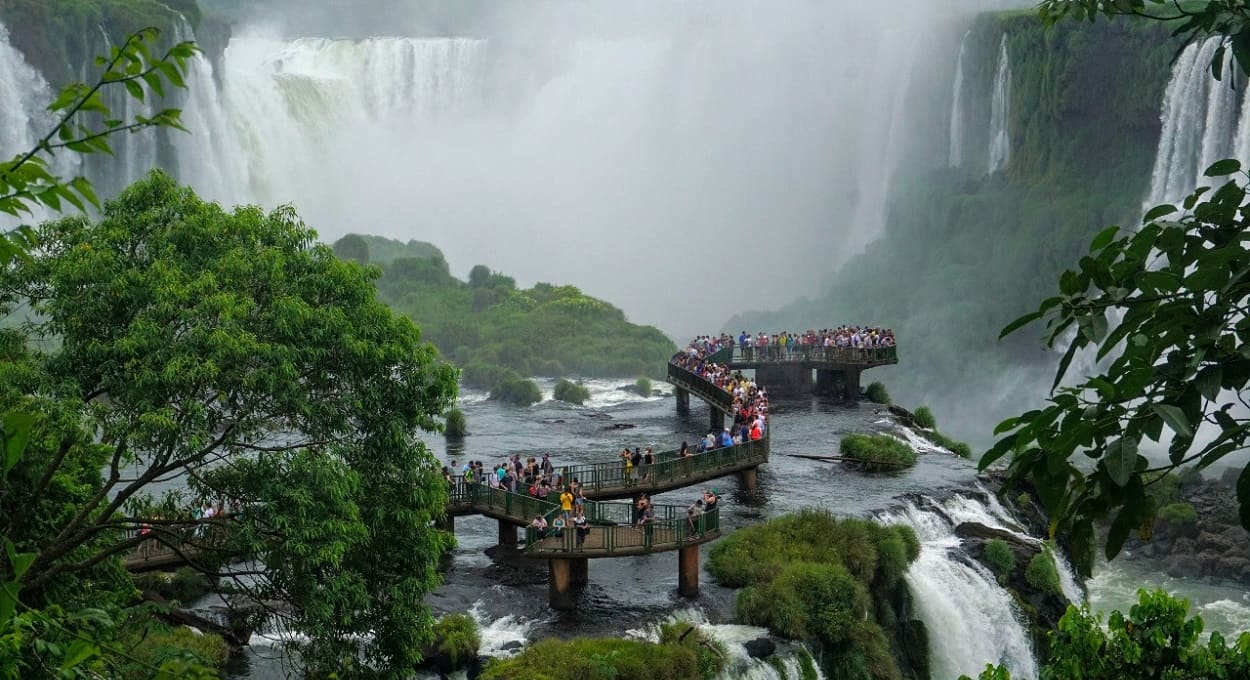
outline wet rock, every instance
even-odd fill
[[[613,423],[613,424],[606,426],[601,429],[606,430],[625,430],[637,428],[635,424],[627,423]]]
[[[1164,564],[1166,573],[1173,578],[1196,578],[1202,574],[1202,566],[1198,559],[1191,555],[1174,555],[1166,559]]]
[[[744,646],[749,656],[753,658],[765,659],[773,655],[776,650],[776,643],[770,638],[766,637],[762,637],[746,642]]]
[[[520,650],[524,646],[522,642],[518,641],[509,641],[501,646],[499,650],[506,651],[513,651]]]
[[[1215,553],[1222,554],[1230,550],[1234,546],[1233,542],[1228,540],[1221,535],[1205,532],[1200,534],[1197,541],[1199,551],[1206,553]]]

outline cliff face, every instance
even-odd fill
[[[958,150],[948,158],[919,154],[895,182],[884,234],[834,274],[825,295],[771,312],[747,313],[729,321],[725,328],[798,328],[845,323],[884,324],[899,331],[901,365],[874,373],[903,404],[928,403],[957,438],[988,445],[993,423],[1043,397],[1056,357],[1039,349],[1036,331],[997,342],[999,329],[1057,290],[1058,275],[1085,253],[1092,235],[1109,224],[1133,225],[1139,217],[1160,135],[1160,109],[1177,46],[1165,24],[1139,21],[1064,22],[1046,30],[1030,12],[985,14],[976,18],[963,41],[961,101],[955,106]],[[988,174],[996,92],[1001,90],[1000,112],[1010,157],[1000,171]],[[1001,67],[1004,44],[1010,66]],[[928,129],[948,129],[951,119]]]
[[[118,45],[136,30],[156,26],[170,43],[177,39],[179,26],[184,20],[197,34],[201,48],[213,59],[223,51],[229,35],[229,27],[217,21],[205,18],[195,0],[0,0],[0,21],[8,27],[12,43],[54,87],[86,78],[94,71],[93,58],[107,54],[109,45]]]

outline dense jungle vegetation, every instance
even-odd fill
[[[630,324],[621,310],[606,302],[586,295],[575,287],[539,283],[528,289],[518,288],[514,279],[481,265],[473,267],[466,282],[453,276],[441,252],[433,245],[417,241],[405,243],[374,236],[347,235],[333,245],[340,257],[380,267],[382,275],[378,282],[379,299],[420,324],[425,339],[435,344],[444,356],[464,369],[463,379],[467,385],[488,390],[513,377],[510,372],[522,375],[604,377],[659,376],[676,347],[658,328]]]

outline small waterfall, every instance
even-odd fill
[[[1239,105],[1235,85],[1245,82],[1228,53],[1225,57],[1223,81],[1216,81],[1210,74],[1210,63],[1223,38],[1213,37],[1203,41],[1189,44],[1176,61],[1165,94],[1161,110],[1162,129],[1151,180],[1151,188],[1144,207],[1180,200],[1204,182],[1203,172],[1215,161],[1234,156],[1250,163],[1250,114],[1244,101]]]
[[[964,62],[966,47],[971,31],[969,30],[964,36],[960,44],[953,87],[950,120],[949,161],[949,167],[960,167],[963,161],[964,129],[964,92]]]
[[[479,600],[469,609],[468,613],[478,625],[480,640],[479,655],[494,658],[506,658],[516,655],[520,650],[519,645],[527,644],[533,628],[537,622],[514,615],[507,615],[492,621],[485,612],[484,602]]]
[[[777,662],[750,657],[744,644],[761,637],[770,637],[769,630],[759,627],[730,624],[710,624],[701,609],[685,609],[673,613],[663,623],[682,622],[696,626],[707,637],[724,645],[727,654],[725,670],[718,676],[718,680],[800,680],[804,677],[799,655],[806,651],[802,644],[780,645],[774,657]],[[627,631],[627,636],[659,643],[660,637],[660,624],[650,624],[642,628]],[[825,676],[817,664],[813,663],[818,680],[824,680]]]
[[[991,105],[991,115],[988,172],[991,174],[1005,169],[1010,159],[1010,115],[1011,73],[1006,33],[1000,41],[1000,47]]]
[[[952,678],[965,673],[974,677],[989,663],[1006,665],[1016,678],[1036,678],[1038,670],[1028,633],[1012,596],[998,584],[993,574],[963,552],[953,529],[962,522],[975,521],[1025,536],[1003,508],[967,495],[957,495],[942,502],[926,497],[917,502],[908,501],[903,508],[879,515],[879,522],[912,526],[922,543],[921,555],[904,576],[914,596],[917,612],[928,628],[930,639],[930,652],[934,678]]]

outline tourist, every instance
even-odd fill
[[[712,490],[706,490],[703,495],[704,508],[705,512],[710,512],[715,508],[719,501],[719,497],[714,489]]]
[[[569,519],[573,508],[574,495],[569,488],[565,488],[560,497],[561,510],[562,510],[564,519]]]
[[[566,526],[566,519],[564,515],[557,515],[551,523],[551,534],[557,538],[563,538],[563,531]]]
[[[680,447],[678,455],[680,457],[688,457],[693,455],[690,450],[687,442],[683,440]]]
[[[548,525],[544,517],[540,514],[535,516],[530,525],[535,530],[537,535],[540,540],[546,538]]]
[[[700,520],[704,513],[704,503],[702,499],[697,499],[695,503],[688,507],[687,512],[687,516],[689,532],[688,540],[693,540],[697,538],[698,528]]]
[[[590,528],[586,517],[584,513],[584,507],[578,507],[572,523],[575,528],[577,550],[582,550],[585,541],[590,531]]]
[[[632,454],[627,446],[625,447],[619,455],[622,460],[624,484],[628,486],[633,484],[633,469]]]
[[[584,512],[586,500],[582,487],[579,485],[575,493],[574,502],[575,509],[579,512]]]
[[[641,526],[646,509],[649,505],[649,497],[645,494],[640,494],[634,505],[633,511],[633,525],[637,527]]]
[[[550,454],[544,452],[541,465],[541,470],[543,474],[550,477],[554,475],[554,467],[550,459]]]
[[[733,447],[733,443],[732,436],[728,427],[725,427],[720,436],[719,446],[723,448]]]

